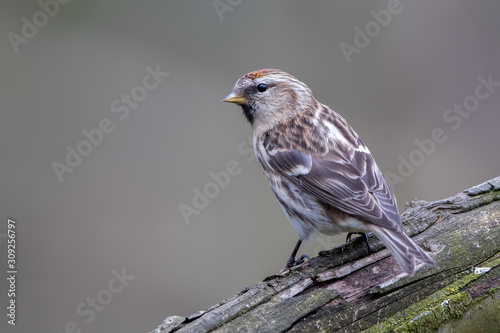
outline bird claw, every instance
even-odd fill
[[[352,235],[363,235],[363,233],[361,232],[348,232],[346,237],[345,238],[345,242],[348,243],[352,240]]]
[[[310,267],[314,267],[311,259],[309,255],[303,254],[296,260],[293,259],[295,258],[290,258],[287,262],[285,269],[293,269],[303,264],[306,261],[303,259],[307,259],[308,262],[309,260]]]
[[[369,241],[368,234],[367,233],[349,232],[346,237],[346,243],[351,241],[352,235],[356,234],[363,235],[365,236],[365,240],[367,245],[368,253],[368,255],[371,255],[371,249]]]
[[[296,266],[300,265],[304,263],[304,259],[307,259],[309,261],[310,267],[314,267],[311,259],[309,255],[303,254],[295,261],[295,266]]]

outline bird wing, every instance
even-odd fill
[[[360,140],[360,144],[357,148],[335,147],[338,149],[331,149],[325,154],[319,154],[292,149],[277,148],[271,144],[265,147],[269,154],[268,165],[297,186],[321,201],[363,221],[396,231],[402,231],[402,227],[395,197],[369,151]]]

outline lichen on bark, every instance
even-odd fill
[[[267,278],[232,297],[208,309],[187,317],[173,316],[166,319],[154,332],[360,332],[496,332],[500,326],[500,176],[448,198],[432,202],[417,200],[410,202],[402,216],[406,233],[431,254],[441,267],[437,269],[419,264],[415,275],[411,277],[404,273],[381,243],[374,236],[370,238],[372,253],[369,257],[365,245],[359,238],[329,251],[324,251],[312,260],[314,267],[304,264],[298,269],[288,270]]]

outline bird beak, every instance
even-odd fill
[[[243,105],[247,103],[247,99],[246,98],[243,94],[232,91],[232,92],[223,99],[222,102],[226,102],[233,103],[240,105]]]

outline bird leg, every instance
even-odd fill
[[[371,250],[368,235],[368,233],[362,233],[354,232],[356,233],[350,232],[349,232],[346,237],[346,243],[351,241],[351,238],[353,234],[357,234],[362,235],[364,234],[366,243],[367,244],[368,254],[369,255],[371,255]]]
[[[300,257],[296,260],[295,258],[302,241],[299,239],[296,244],[294,249],[287,262],[285,269],[288,269],[301,264],[305,261],[303,260],[307,258],[312,268],[312,263],[311,258],[307,255],[305,254]]]
[[[299,248],[302,242],[300,239],[299,239],[296,244],[295,247],[290,256],[285,267],[286,268],[290,268],[294,266],[296,261],[295,258]]]

